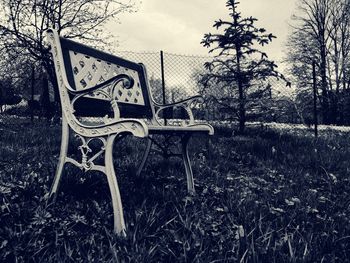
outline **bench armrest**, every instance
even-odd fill
[[[154,105],[159,109],[156,109],[155,116],[156,120],[160,125],[160,121],[159,113],[165,109],[169,108],[173,108],[180,107],[185,109],[188,115],[189,119],[189,125],[195,124],[194,123],[194,116],[192,110],[192,108],[195,102],[202,104],[204,102],[204,98],[200,95],[198,95],[191,97],[174,103],[166,104],[159,104],[153,101]]]
[[[125,74],[120,74],[111,78],[92,87],[82,90],[69,90],[70,93],[74,95],[79,95],[83,94],[86,95],[92,92],[100,89],[113,83],[113,87],[114,87],[120,82],[125,80],[129,82],[128,84],[122,83],[124,84],[124,88],[128,89],[132,87],[134,84],[134,80],[129,76]]]
[[[118,133],[118,134],[123,133],[130,133],[137,137],[143,138],[148,136],[148,127],[144,120],[136,119],[131,119],[133,118],[115,120],[107,123],[101,124],[85,124],[81,122],[72,114],[68,117],[70,127],[78,134],[82,134],[88,137],[95,137]]]
[[[121,82],[123,82],[123,88],[128,89],[132,88],[134,84],[134,79],[129,76],[125,74],[120,74],[118,75],[113,77],[107,80],[92,87],[82,90],[69,90],[70,94],[74,95],[74,97],[71,102],[73,108],[74,110],[74,105],[76,101],[80,98],[90,94],[94,92],[97,93],[103,94],[105,97],[109,99],[114,114],[114,118],[117,119],[120,117],[120,113],[117,102],[115,98],[116,97],[114,93],[115,89],[116,86]],[[103,90],[106,86],[112,86],[112,87],[109,91]]]
[[[160,104],[154,101],[153,102],[154,105],[158,107],[171,107],[178,106],[180,104],[188,103],[192,103],[197,100],[202,100],[203,103],[204,101],[204,100],[203,96],[199,95],[197,95],[176,102],[167,104]]]

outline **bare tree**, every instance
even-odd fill
[[[107,43],[108,35],[104,26],[113,19],[116,19],[118,14],[128,11],[132,11],[135,3],[130,0],[29,0],[0,0],[0,13],[2,13],[0,20],[0,38],[3,42],[3,47],[11,57],[21,60],[28,57],[35,63],[41,64],[45,69],[55,87],[55,75],[49,53],[48,49],[44,44],[45,31],[49,28],[54,28],[62,35],[68,38],[77,38],[96,43]],[[58,98],[56,87],[56,98]]]
[[[348,80],[350,43],[349,24],[350,26],[349,3],[347,0],[299,0],[299,8],[298,16],[294,16],[294,20],[293,31],[289,38],[288,47],[287,60],[290,64],[291,73],[295,78],[297,86],[303,90],[308,89],[311,93],[312,66],[312,61],[317,61],[318,85],[320,90],[318,98],[321,106],[323,122],[327,124],[339,122],[339,117],[341,114],[341,107],[340,103],[341,93],[348,88]]]

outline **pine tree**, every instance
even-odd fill
[[[230,21],[217,20],[213,26],[218,31],[216,34],[206,33],[201,43],[206,47],[210,48],[210,52],[216,53],[212,61],[205,64],[208,73],[203,75],[202,83],[207,84],[211,82],[216,84],[221,87],[229,87],[232,91],[230,95],[233,97],[238,96],[238,103],[232,108],[238,116],[239,122],[239,130],[242,134],[245,128],[246,116],[246,107],[248,90],[256,84],[269,77],[285,78],[276,70],[277,66],[274,62],[269,60],[266,53],[257,49],[256,46],[263,46],[270,43],[275,37],[273,34],[269,33],[263,28],[258,28],[253,24],[258,20],[252,17],[242,18],[241,13],[236,9],[239,3],[235,0],[228,0],[226,5],[230,11],[229,15],[233,19]],[[261,90],[261,97],[264,91],[265,90]]]

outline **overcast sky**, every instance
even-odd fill
[[[119,42],[119,50],[138,51],[157,51],[162,50],[166,52],[193,55],[208,55],[208,49],[201,46],[200,43],[205,33],[215,32],[212,26],[215,20],[228,18],[228,10],[226,6],[226,0],[143,0],[138,6],[138,11],[135,13],[128,13],[120,16],[120,24],[113,24],[111,31],[118,36]],[[263,27],[278,37],[269,45],[266,51],[271,59],[278,61],[283,57],[283,50],[289,30],[288,24],[292,15],[295,11],[295,4],[296,0],[241,0],[239,6],[239,11],[241,11],[243,17],[252,16],[258,19],[257,26]]]

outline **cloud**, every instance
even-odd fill
[[[187,1],[181,0],[177,1],[167,0],[147,0],[142,3],[138,12],[129,14],[124,14],[120,16],[121,23],[111,25],[110,29],[112,33],[119,36],[120,45],[120,49],[133,49],[133,51],[150,50],[154,51],[163,50],[174,52],[192,54],[206,54],[207,50],[200,45],[203,35],[211,30],[212,25],[216,19],[222,17],[223,10],[225,13],[225,0],[217,0],[215,5],[212,0],[197,0]]]
[[[150,0],[144,0],[139,7],[139,11],[135,13],[121,15],[120,18],[121,23],[111,26],[111,30],[115,35],[119,36],[120,44],[120,49],[135,51],[157,51],[162,50],[175,53],[199,55],[206,55],[208,51],[199,44],[205,33],[211,32],[215,32],[212,26],[215,20],[220,19],[229,19],[228,16],[229,11],[225,5],[226,0]],[[258,18],[257,26],[266,28],[270,32],[279,37],[264,49],[268,54],[271,59],[278,60],[282,57],[282,48],[287,36],[288,30],[288,22],[293,10],[295,0],[282,1],[280,0],[241,0],[239,8],[243,16],[252,16]]]

